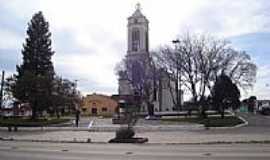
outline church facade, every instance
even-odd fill
[[[138,3],[135,12],[128,18],[127,33],[128,33],[127,38],[127,53],[125,58],[129,61],[141,63],[144,62],[144,68],[147,72],[148,67],[147,66],[151,63],[147,61],[151,60],[148,57],[150,56],[149,49],[149,20],[141,13],[141,9]],[[154,112],[167,111],[172,111],[176,109],[174,104],[175,97],[174,93],[175,89],[174,84],[170,79],[168,75],[163,71],[159,70],[162,76],[155,83],[151,83],[153,84],[152,88],[156,87],[152,91],[151,95],[153,100],[152,102],[154,106]],[[125,96],[134,95],[134,91],[130,82],[124,77],[119,76],[119,86],[118,91],[120,96]],[[142,105],[141,111],[146,112],[147,110],[146,105]]]

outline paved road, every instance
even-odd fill
[[[137,132],[135,136],[142,137],[146,137],[149,139],[149,143],[194,143],[224,142],[237,142],[242,141],[240,142],[259,141],[270,141],[270,130],[259,130],[253,127],[251,132],[250,130],[251,128],[246,128],[245,130],[241,129],[219,130],[190,131],[180,131],[158,132]],[[4,131],[0,133],[0,137],[6,139],[25,140],[48,141],[75,141],[86,142],[89,138],[93,142],[107,142],[111,139],[115,137],[115,132],[99,132],[77,131],[52,131],[46,132],[42,131],[26,132],[12,132]]]
[[[143,145],[121,144],[83,144],[61,143],[44,143],[22,142],[8,142],[0,141],[0,159],[16,160],[20,159],[35,160],[35,159],[42,160],[82,160],[86,160],[90,159],[97,160],[144,160],[148,159],[153,160],[190,160],[205,159],[209,160],[213,159],[217,160],[233,160],[231,159],[244,160],[252,159],[261,160],[270,160],[270,145],[266,144],[241,144],[219,145]]]
[[[270,117],[269,115],[265,116],[267,115],[262,115],[259,113],[255,114],[251,113],[238,113],[238,115],[239,115],[244,118],[244,119],[248,121],[249,125],[247,126],[254,127],[270,127]]]

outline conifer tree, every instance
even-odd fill
[[[52,63],[51,58],[54,53],[51,46],[51,34],[49,31],[49,23],[45,19],[41,11],[35,14],[34,14],[31,20],[28,24],[27,35],[22,51],[23,61],[21,65],[17,66],[17,73],[15,76],[16,81],[13,90],[13,94],[18,100],[22,102],[29,103],[32,108],[32,117],[34,120],[37,116],[37,113],[41,113],[50,106],[52,102],[51,97],[53,85],[54,75],[54,68]]]
[[[226,108],[230,107],[234,108],[238,108],[240,105],[240,92],[238,88],[232,81],[228,76],[223,73],[218,77],[218,78],[213,87],[213,92],[212,90],[213,98],[213,103],[216,109],[220,111],[222,118],[224,118],[224,112]]]

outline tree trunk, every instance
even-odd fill
[[[193,99],[194,102],[197,102],[197,97],[196,88],[194,83],[192,83],[191,86]]]
[[[154,116],[154,105],[152,103],[148,102],[147,101],[148,115],[150,116]]]
[[[180,108],[179,107],[179,92],[178,87],[179,89],[178,77],[178,73],[177,71],[177,76],[175,82],[175,90],[176,104],[176,109]]]
[[[60,117],[59,109],[57,107],[56,112],[57,119],[61,118]]]
[[[37,114],[36,101],[32,107],[32,115],[31,119],[34,120],[37,118]]]
[[[202,106],[202,110],[201,114],[203,118],[203,119],[207,118],[207,116],[205,106]]]
[[[221,108],[221,112],[220,110],[221,116],[221,118],[224,119],[224,105],[222,103]]]

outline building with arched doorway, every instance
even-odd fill
[[[114,100],[109,96],[94,93],[94,94],[87,95],[86,97],[83,97],[83,99],[81,107],[81,114],[83,115],[102,116],[112,116],[117,110],[117,105],[118,107],[117,101]]]

